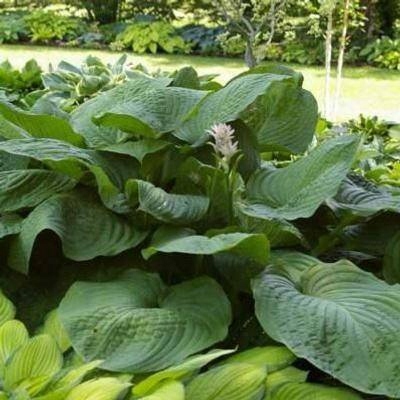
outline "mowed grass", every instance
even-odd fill
[[[400,122],[400,71],[394,71],[365,67],[346,67],[342,87],[342,97],[338,114],[338,119],[343,120],[356,117],[360,114],[369,115],[375,115],[388,120]],[[240,59],[175,55],[139,55],[129,54],[129,62],[136,64],[141,63],[151,70],[174,70],[186,65],[191,65],[197,69],[200,74],[217,74],[220,82],[225,83],[235,75],[245,70],[244,62]],[[15,66],[20,67],[28,60],[34,58],[46,70],[51,62],[53,66],[62,60],[78,64],[89,54],[95,55],[108,62],[114,62],[121,54],[106,51],[56,48],[58,47],[16,46],[0,45],[0,62],[7,59]],[[320,67],[315,67],[296,65],[290,66],[302,72],[305,78],[304,86],[313,93],[322,107],[324,88],[324,69]]]

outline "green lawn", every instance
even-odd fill
[[[343,85],[343,94],[339,114],[341,120],[355,117],[361,113],[368,115],[377,115],[386,119],[400,121],[400,71],[393,71],[383,70],[367,67],[359,67],[345,69]],[[155,69],[172,70],[185,65],[193,65],[201,74],[218,73],[220,82],[225,82],[238,73],[244,70],[243,62],[239,59],[234,59],[173,55],[145,55],[141,56],[130,54],[129,61],[135,64],[141,63],[153,70]],[[20,67],[28,60],[34,57],[46,69],[50,63],[54,65],[63,60],[79,64],[83,58],[89,54],[96,55],[107,61],[114,61],[120,54],[105,51],[69,49],[29,46],[12,46],[0,45],[0,61],[7,59],[14,65]],[[302,72],[305,77],[305,87],[313,92],[320,104],[323,97],[324,81],[324,70],[320,67],[312,67],[295,65],[294,68]]]

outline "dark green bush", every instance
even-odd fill
[[[189,24],[179,29],[178,31],[186,43],[190,44],[192,52],[200,54],[208,54],[212,55],[221,54],[222,50],[220,42],[218,39],[218,36],[225,32],[225,28],[221,27],[207,27],[203,25]]]
[[[10,12],[0,14],[0,43],[12,43],[20,41],[26,40],[27,36],[27,28],[26,24],[24,20],[24,13]]]
[[[109,44],[115,41],[118,35],[122,33],[127,28],[128,24],[124,22],[118,22],[114,23],[101,25],[98,27],[99,31],[104,37],[104,42],[108,44]]]

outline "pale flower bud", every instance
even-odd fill
[[[234,129],[230,125],[223,123],[219,123],[212,126],[210,130],[206,131],[213,137],[215,143],[211,143],[216,153],[219,154],[228,162],[232,157],[238,150],[238,142],[234,142]]]

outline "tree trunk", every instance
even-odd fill
[[[340,41],[339,54],[337,66],[337,70],[336,85],[334,105],[333,116],[336,120],[341,92],[342,75],[344,60],[345,48],[346,50],[347,33],[349,21],[350,4],[350,0],[345,0],[343,18],[343,27],[341,36]]]
[[[329,118],[330,112],[330,96],[331,74],[332,48],[333,24],[333,10],[330,10],[327,19],[327,26],[325,44],[325,93],[324,108],[324,112],[325,118]]]
[[[251,68],[255,67],[257,64],[256,59],[254,53],[254,42],[252,39],[248,39],[246,43],[245,57],[245,62],[248,67]]]
[[[376,16],[376,0],[369,0],[367,3],[366,9],[365,13],[367,22],[366,23],[367,27],[366,31],[367,33],[367,39],[370,40],[373,38],[375,32],[376,24],[376,20],[375,22]]]
[[[97,21],[101,24],[113,23],[117,21],[119,8],[122,6],[122,1],[116,0],[104,0],[100,1],[96,0],[85,0],[84,5],[88,12],[89,16],[93,17],[95,21]]]

